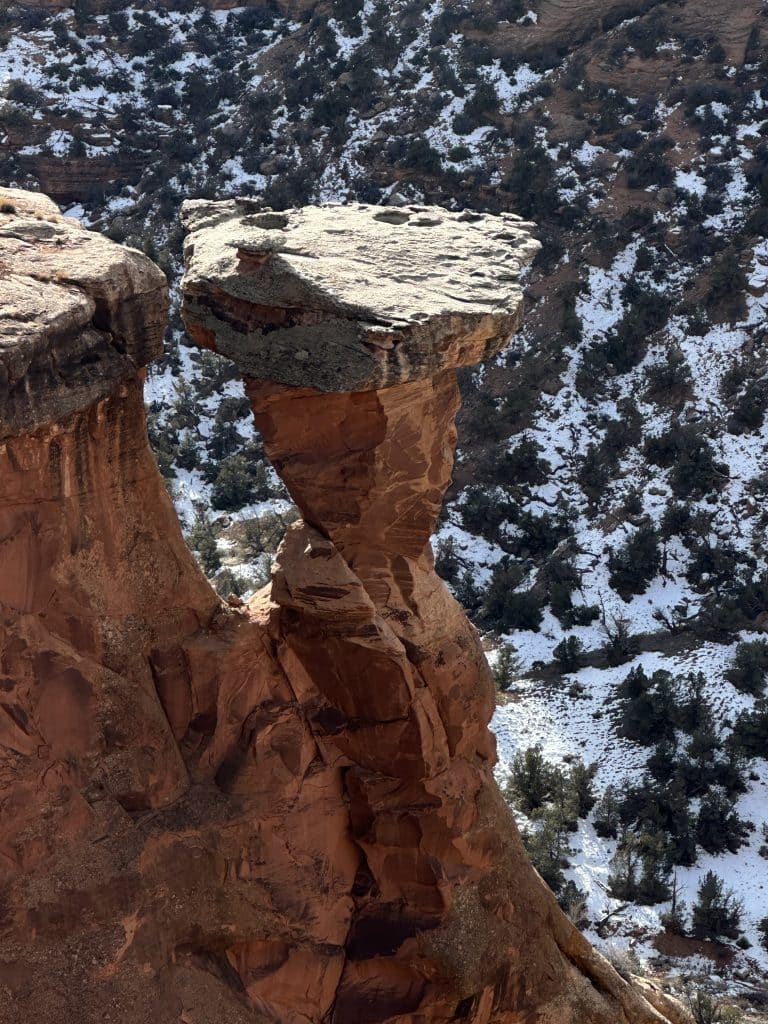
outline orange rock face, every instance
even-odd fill
[[[268,586],[241,611],[223,606],[193,563],[146,441],[140,367],[157,352],[165,302],[163,277],[141,256],[105,242],[64,220],[40,198],[1,192],[0,258],[13,246],[15,273],[0,284],[0,694],[0,1022],[162,1024],[445,1024],[449,1023],[647,1024],[684,1019],[652,989],[644,996],[617,976],[565,919],[527,859],[492,777],[494,746],[487,727],[493,703],[489,673],[473,629],[433,570],[428,541],[450,473],[457,394],[452,367],[378,389],[326,393],[249,379],[248,388],[265,446],[305,516],[287,533]]]

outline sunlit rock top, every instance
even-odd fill
[[[186,272],[183,285],[183,317],[194,340],[234,360],[245,375],[293,386],[332,391],[367,391],[433,375],[441,370],[477,362],[500,351],[517,328],[522,298],[519,274],[537,253],[540,244],[530,236],[533,226],[510,214],[453,213],[437,207],[314,206],[277,213],[258,209],[253,202],[234,200],[222,202],[192,201],[185,204],[183,217],[189,233],[185,245]]]
[[[160,355],[167,310],[166,278],[147,257],[82,228],[76,220],[62,217],[56,205],[43,195],[0,188],[0,438],[21,434],[60,420],[110,394],[119,380],[136,374],[138,368]]]

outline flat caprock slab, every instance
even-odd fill
[[[500,351],[518,327],[522,299],[519,274],[541,247],[530,233],[534,226],[511,214],[453,213],[438,207],[385,207],[356,204],[312,206],[280,212],[259,209],[252,201],[233,200],[221,202],[193,201],[184,204],[183,217],[187,231],[182,314],[192,339],[232,359],[246,376],[292,386],[344,392],[376,389],[430,376],[442,370],[478,362]]]
[[[167,314],[167,285],[164,275],[146,256],[84,229],[75,219],[63,217],[54,203],[42,194],[0,188],[0,439],[27,433],[60,420],[110,395],[120,380],[136,376],[137,368],[160,356]]]

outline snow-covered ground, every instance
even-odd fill
[[[649,651],[616,668],[584,668],[552,682],[536,682],[523,678],[513,681],[510,696],[500,703],[491,723],[498,745],[497,779],[503,786],[515,755],[538,743],[547,761],[564,766],[575,757],[596,765],[595,788],[601,794],[609,784],[620,790],[636,782],[643,772],[650,749],[616,736],[615,689],[633,667],[641,666],[649,674],[662,668],[678,676],[701,671],[706,679],[705,695],[712,705],[716,721],[732,720],[737,713],[754,705],[754,699],[738,692],[722,675],[732,661],[735,645],[704,643],[676,656]],[[752,947],[737,953],[731,973],[745,971],[757,980],[768,981],[768,952],[761,947],[756,924],[768,914],[768,863],[757,851],[764,842],[760,828],[768,818],[768,760],[752,761],[749,791],[736,802],[737,813],[757,827],[737,853],[714,856],[700,850],[695,866],[674,868],[680,896],[691,910],[700,878],[710,869],[723,878],[744,906],[743,929]],[[598,836],[593,828],[593,811],[569,840],[574,852],[566,875],[587,895],[587,913],[592,921],[599,920],[624,904],[607,893],[608,866],[618,843]],[[650,907],[632,906],[612,919],[614,932],[608,939],[590,931],[590,938],[602,948],[631,947],[644,959],[657,955],[650,939],[661,930],[660,915],[670,907],[668,903]],[[578,696],[574,696],[573,685],[578,685]],[[746,633],[741,639],[755,639]]]

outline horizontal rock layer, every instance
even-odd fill
[[[311,207],[278,213],[256,209],[256,204],[236,200],[218,203],[195,201],[185,203],[184,216],[188,230],[183,315],[191,337],[233,359],[245,375],[297,387],[308,386],[326,392],[364,391],[431,376],[443,369],[475,363],[500,351],[517,328],[522,297],[518,276],[540,248],[527,231],[531,226],[512,215],[457,214],[431,207],[386,208],[360,205]]]
[[[76,221],[61,216],[56,206],[47,197],[0,188],[0,439],[53,423],[111,393],[118,381],[135,378],[137,369],[160,355],[167,314],[167,288],[164,275],[142,254],[117,247],[99,235],[84,230]]]

